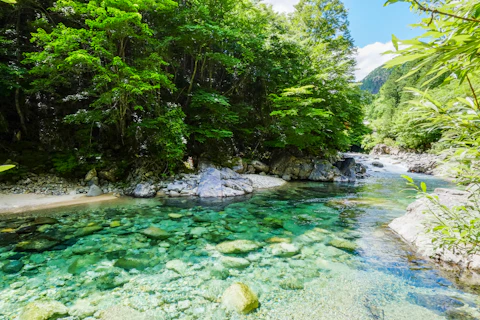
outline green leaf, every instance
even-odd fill
[[[414,182],[412,178],[410,176],[404,175],[402,175],[400,176],[409,182],[412,183]]]
[[[0,172],[3,172],[11,169],[15,167],[15,165],[0,165]]]
[[[399,39],[394,35],[392,33],[392,42],[394,46],[397,51],[399,50],[398,43]]]
[[[425,182],[421,182],[421,189],[423,192],[427,192],[427,186]]]

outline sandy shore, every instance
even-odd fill
[[[22,213],[30,211],[42,210],[63,207],[84,204],[116,200],[119,199],[111,194],[106,194],[96,197],[88,197],[85,195],[69,195],[53,196],[33,194],[0,194],[0,215]]]

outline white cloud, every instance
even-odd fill
[[[355,74],[357,81],[363,80],[370,72],[392,59],[395,55],[382,55],[382,53],[390,50],[394,51],[394,47],[391,41],[386,43],[377,42],[370,44],[358,49],[356,58],[357,64],[357,69],[355,72]]]
[[[295,5],[300,1],[298,0],[264,0],[263,2],[273,5],[273,9],[279,12],[284,12],[289,13],[294,11],[294,5]]]

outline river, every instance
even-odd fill
[[[388,164],[385,168],[372,170],[371,177],[353,184],[301,182],[290,183],[284,187],[230,200],[201,201],[193,199],[124,200],[120,204],[84,206],[39,213],[34,215],[0,220],[0,232],[11,233],[14,229],[18,238],[0,238],[0,263],[20,268],[18,272],[0,272],[0,319],[15,319],[29,302],[36,300],[56,300],[69,307],[71,316],[64,319],[96,319],[101,317],[101,311],[115,305],[129,306],[149,319],[442,319],[475,319],[479,297],[470,290],[463,290],[452,279],[452,275],[442,272],[432,263],[421,259],[388,228],[387,223],[404,213],[414,194],[405,190],[405,181],[400,176],[405,168]],[[224,290],[234,282],[246,283],[258,296],[261,305],[255,312],[245,315],[227,313],[219,302]],[[216,244],[237,239],[253,240],[261,245],[259,250],[231,256],[242,259],[232,267],[215,248]],[[429,188],[453,186],[449,182],[433,177],[413,174],[414,180],[427,182]],[[290,242],[297,251],[291,254],[275,255],[271,242]],[[152,225],[168,232],[163,239],[150,239],[141,232]]]

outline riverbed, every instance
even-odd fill
[[[388,222],[404,213],[414,194],[405,190],[404,167],[388,163],[384,168],[370,168],[370,177],[354,184],[338,183],[294,182],[283,187],[225,200],[171,199],[123,199],[114,203],[80,206],[36,212],[31,216],[0,218],[0,264],[10,264],[20,269],[16,272],[0,272],[0,319],[16,319],[27,304],[38,299],[62,302],[70,312],[64,319],[97,319],[108,316],[101,312],[113,306],[125,306],[149,319],[450,319],[478,319],[479,296],[457,284],[450,275],[442,272],[431,262],[422,260],[387,227]],[[257,295],[261,306],[247,315],[226,312],[219,301],[226,288],[236,282],[246,283]],[[254,241],[260,248],[240,254],[223,254],[218,251],[218,244],[239,239]],[[425,181],[431,189],[438,187],[452,187],[451,183],[434,177],[411,174],[418,181]],[[165,236],[154,238],[146,236],[144,230],[153,226],[166,231]],[[274,250],[279,243],[290,243],[294,249],[286,255]]]

